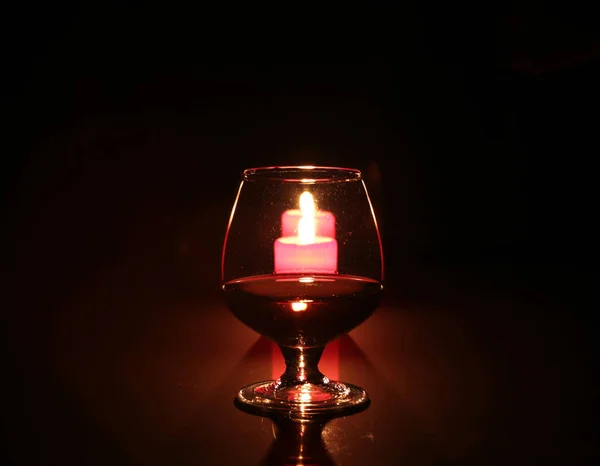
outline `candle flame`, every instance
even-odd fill
[[[316,209],[313,196],[310,192],[303,192],[300,198],[300,205],[301,217],[298,224],[298,235],[300,244],[310,244],[315,242],[316,231],[315,224],[315,211]]]
[[[299,201],[301,214],[303,216],[314,216],[315,210],[315,206],[314,199],[311,193],[306,191],[301,194]]]

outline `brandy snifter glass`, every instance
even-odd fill
[[[372,315],[378,305],[383,288],[383,256],[380,237],[374,212],[360,170],[343,168],[304,166],[248,168],[244,173],[232,210],[225,238],[222,259],[222,288],[226,305],[240,321],[260,334],[274,341],[281,349],[287,368],[277,380],[260,381],[244,387],[237,393],[237,402],[260,411],[288,413],[300,418],[355,409],[369,402],[367,394],[363,389],[349,383],[331,380],[318,370],[318,362],[327,343],[355,328]]]

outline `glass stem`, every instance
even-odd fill
[[[286,369],[284,373],[278,381],[279,387],[284,386],[291,386],[308,383],[317,384],[329,383],[329,379],[320,372],[318,368],[318,363],[324,350],[324,346],[305,348],[301,348],[280,346],[286,365]]]

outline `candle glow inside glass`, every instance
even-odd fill
[[[298,236],[283,236],[275,241],[274,249],[275,273],[337,273],[337,242],[334,237],[318,236],[316,223],[317,211],[313,197],[310,192],[304,191],[299,199],[300,215],[297,228]]]

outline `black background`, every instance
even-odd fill
[[[598,144],[594,133],[598,103],[598,64],[594,57],[597,35],[589,14],[578,6],[526,3],[518,8],[464,5],[443,6],[417,2],[393,6],[381,3],[351,7],[239,8],[192,7],[176,3],[86,2],[12,5],[5,16],[4,92],[8,119],[3,190],[17,192],[26,176],[36,176],[34,183],[67,183],[90,158],[131,157],[95,147],[95,155],[80,146],[99,138],[143,139],[150,146],[136,170],[151,172],[150,166],[188,164],[190,170],[207,174],[197,181],[230,196],[238,171],[248,166],[293,163],[335,164],[366,169],[374,161],[383,175],[382,221],[386,224],[386,249],[391,264],[409,259],[580,261],[593,243],[593,156]],[[70,156],[57,147],[60,137],[72,144]],[[181,194],[190,200],[196,193]]]
[[[201,275],[206,291],[218,287],[218,256],[227,216],[242,168],[278,164],[313,164],[357,167],[364,170],[382,226],[388,281],[395,287],[412,276],[415,268],[485,264],[512,270],[526,283],[576,300],[592,289],[582,277],[595,268],[598,129],[600,62],[597,57],[600,34],[593,14],[575,3],[519,2],[519,7],[489,3],[374,2],[331,6],[307,4],[249,5],[91,1],[85,2],[15,2],[3,13],[2,104],[3,116],[2,190],[5,209],[3,248],[9,275],[7,299],[19,303],[10,314],[17,323],[43,327],[51,310],[39,305],[60,295],[61,284],[77,282],[91,269],[154,248],[165,225],[182,232],[190,219],[213,219]],[[584,328],[590,326],[589,307],[571,306]],[[25,356],[10,357],[18,374],[25,373]],[[130,239],[145,228],[153,232],[144,244]],[[172,280],[188,281],[190,290],[198,282],[180,275]]]

